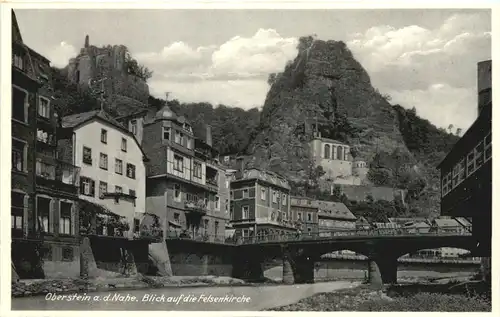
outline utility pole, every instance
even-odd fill
[[[89,87],[92,91],[94,93],[98,95],[99,97],[100,105],[100,109],[101,111],[104,110],[104,95],[105,91],[104,88],[104,84],[107,79],[107,77],[104,77],[98,80],[94,80],[90,79],[89,82]],[[100,88],[97,90],[95,87],[96,84],[100,84]]]

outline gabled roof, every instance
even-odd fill
[[[22,44],[23,42],[22,36],[20,30],[14,10],[11,10],[12,14],[11,13],[12,19],[12,42],[14,42]]]
[[[315,200],[311,198],[305,197],[291,197],[291,206],[296,206],[312,208],[317,208],[320,215],[324,217],[340,219],[353,220],[357,219],[347,207],[345,204],[339,202]]]
[[[62,128],[68,128],[77,129],[82,125],[90,121],[95,120],[99,120],[107,123],[113,126],[119,130],[123,133],[128,135],[133,138],[140,149],[146,161],[147,157],[142,147],[138,142],[135,136],[127,129],[110,115],[103,110],[95,110],[91,111],[67,116],[62,118]]]
[[[450,218],[438,218],[434,219],[434,222],[437,227],[445,228],[446,227],[458,227],[462,226],[456,219]]]
[[[260,170],[256,168],[251,168],[253,169],[248,169],[244,171],[242,175],[233,182],[237,182],[243,180],[259,180],[268,184],[269,184],[281,187],[281,188],[290,189],[290,186],[287,180],[276,173],[270,171],[266,171]]]

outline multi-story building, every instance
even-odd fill
[[[128,224],[128,228],[119,233],[114,230],[112,225],[103,223],[98,229],[98,234],[113,235],[127,233],[129,237],[138,227],[138,221],[146,211],[145,192],[145,166],[146,156],[134,135],[104,111],[100,110],[87,112],[68,116],[62,118],[62,128],[66,130],[66,135],[71,136],[64,142],[59,142],[59,156],[72,161],[81,168],[79,197],[87,201],[102,206],[109,211],[123,218],[124,222]]]
[[[457,142],[445,158],[438,166],[441,172],[441,187],[442,191],[441,202],[441,216],[462,217],[471,219],[473,236],[478,242],[477,256],[491,257],[492,199],[492,140],[491,136],[492,126],[491,61],[485,61],[478,64],[478,117],[466,132]]]
[[[304,233],[318,233],[318,212],[319,208],[315,200],[311,198],[303,197],[291,197],[290,202],[290,206],[292,217],[292,219],[296,221],[296,225],[298,229]]]
[[[296,228],[290,212],[290,187],[286,179],[274,173],[253,168],[242,171],[236,173],[235,177],[231,182],[231,222],[235,231],[235,236],[244,238],[252,237],[263,238],[267,236],[273,236],[287,234],[296,232]]]
[[[165,229],[171,234],[181,234],[190,236],[197,239],[212,240],[224,240],[226,199],[219,196],[219,186],[221,182],[225,185],[225,180],[221,180],[222,170],[216,160],[216,154],[211,145],[211,137],[209,132],[206,141],[195,139],[192,128],[185,118],[174,113],[169,107],[165,106],[159,111],[153,114],[149,113],[144,119],[143,134],[143,145],[146,153],[151,160],[147,167],[147,210],[160,218]]]
[[[42,242],[44,262],[43,272],[46,277],[54,276],[61,272],[71,275],[77,275],[79,271],[78,261],[79,251],[78,211],[75,205],[78,195],[79,168],[69,163],[59,160],[57,154],[57,145],[59,137],[57,129],[57,116],[52,100],[49,75],[50,61],[24,44],[21,35],[14,12],[12,12],[12,161],[11,196],[11,222],[13,242],[12,249],[12,258],[20,277],[33,277],[33,270],[26,267],[37,267],[36,259],[31,258],[29,266],[22,262],[37,254],[30,246],[17,244],[21,240]],[[40,276],[41,272],[34,274]]]
[[[356,229],[356,223],[357,219],[347,207],[345,204],[339,202],[325,201],[316,201],[318,209],[318,224],[320,235],[325,236],[330,235],[330,232],[336,231],[351,230]]]

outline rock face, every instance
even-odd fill
[[[368,74],[343,42],[314,40],[310,37],[301,39],[298,56],[286,66],[282,73],[271,75],[269,81],[271,86],[266,98],[261,117],[260,127],[247,151],[254,154],[254,162],[258,167],[270,169],[292,179],[302,178],[301,172],[310,164],[308,142],[311,138],[315,124],[337,130],[334,136],[338,137],[340,128],[337,120],[342,117],[358,132],[346,135],[343,141],[349,143],[368,162],[379,146],[389,152],[397,148],[408,152],[398,127],[396,114],[386,99],[373,88]],[[322,133],[322,137],[332,137],[331,133]]]

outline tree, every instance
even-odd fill
[[[273,73],[269,74],[267,82],[270,85],[268,86],[272,86],[276,81],[277,79],[277,75],[276,73]]]
[[[449,133],[451,134],[452,132],[452,130],[454,126],[455,125],[451,124],[448,126]]]
[[[148,68],[143,65],[139,64],[136,59],[133,58],[127,47],[125,54],[125,61],[127,68],[127,72],[132,75],[134,75],[144,80],[144,81],[148,81],[152,76],[153,72]]]
[[[456,132],[456,136],[461,136],[462,130],[461,128],[457,128]]]

